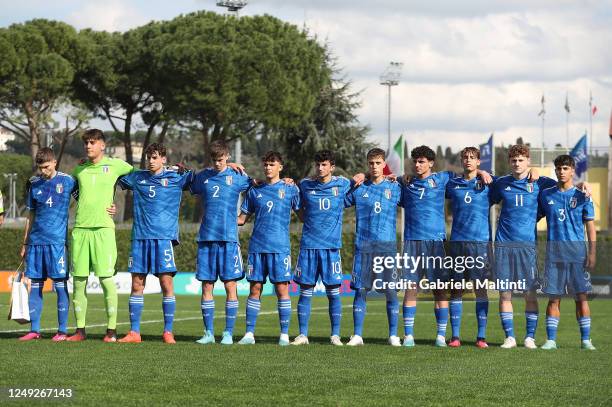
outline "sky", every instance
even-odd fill
[[[387,87],[379,85],[380,77],[391,61],[403,63],[400,84],[392,88],[391,129],[393,140],[403,134],[410,148],[423,144],[449,146],[456,149],[485,142],[491,133],[495,133],[495,145],[510,144],[520,137],[535,146],[567,145],[569,128],[569,144],[574,145],[583,133],[590,132],[590,116],[593,124],[593,147],[607,150],[609,121],[612,108],[612,53],[609,49],[612,38],[612,0],[520,0],[506,1],[478,0],[446,1],[384,0],[250,0],[240,15],[269,14],[307,29],[323,43],[328,43],[354,90],[361,91],[362,106],[358,112],[359,121],[371,126],[371,140],[387,148]],[[168,20],[180,14],[200,10],[224,11],[212,0],[86,0],[24,1],[0,0],[0,27],[35,18],[46,18],[64,21],[76,27],[115,31],[124,31],[152,20]],[[543,94],[545,98],[544,140],[542,140],[541,100]],[[598,112],[592,117],[589,108],[590,93]],[[569,123],[564,107],[567,97],[570,106]]]

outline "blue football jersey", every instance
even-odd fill
[[[491,233],[489,217],[490,202],[489,191],[489,186],[484,183],[480,177],[469,180],[464,179],[462,176],[451,179],[446,187],[446,198],[450,200],[453,220],[450,241],[474,241],[483,242],[491,240]]]
[[[178,222],[182,191],[188,189],[194,174],[189,171],[181,175],[174,171],[166,169],[155,175],[146,169],[133,172],[119,179],[120,186],[124,189],[134,190],[133,204],[134,210],[134,219],[132,231],[132,239],[141,240],[170,240],[178,242],[179,238],[179,226]]]
[[[299,185],[304,222],[300,247],[304,249],[338,249],[342,247],[342,221],[344,206],[344,199],[351,186],[351,182],[343,177],[333,176],[330,182],[324,183],[308,178],[302,180]]]
[[[547,225],[547,237],[548,241],[581,241],[585,241],[584,222],[595,218],[593,203],[591,199],[586,197],[585,194],[574,187],[566,191],[561,191],[557,186],[543,190],[539,197],[540,213],[546,217]]]
[[[397,208],[401,199],[401,189],[398,183],[384,180],[377,185],[368,180],[359,186],[351,190],[346,194],[345,201],[346,207],[355,206],[356,220],[356,234],[355,247],[359,250],[365,249],[368,244],[372,242],[393,242],[397,241],[396,230]]]
[[[69,208],[71,193],[77,188],[77,184],[74,178],[69,175],[59,172],[57,172],[55,176],[48,180],[41,177],[34,177],[29,181],[26,202],[27,209],[34,212],[35,216],[27,243],[30,245],[36,245],[63,244],[66,240],[67,228],[69,213]]]
[[[238,242],[237,223],[238,201],[241,193],[247,190],[251,183],[251,179],[246,175],[235,171],[228,167],[223,172],[218,172],[211,168],[205,169],[196,174],[190,188],[191,194],[200,196],[203,210],[202,220],[197,241],[228,242]]]
[[[250,188],[247,192],[241,207],[241,212],[251,215],[255,215],[255,221],[249,244],[249,253],[290,253],[289,229],[292,210],[297,211],[300,207],[300,195],[297,186],[286,184],[281,180],[273,184],[266,184]]]
[[[529,182],[528,178],[517,180],[511,175],[507,175],[497,179],[493,184],[491,188],[491,198],[493,203],[502,203],[502,208],[499,217],[497,230],[495,240],[501,242],[535,242],[536,238],[536,228],[538,208],[538,196],[540,191],[555,185],[556,181],[550,178],[545,177],[541,177],[535,182]]]
[[[451,172],[445,171],[434,173],[423,179],[413,177],[407,185],[403,179],[401,179],[402,191],[401,206],[405,209],[404,236],[404,240],[444,240],[446,237],[445,216],[444,211],[446,186],[450,179],[456,175]]]

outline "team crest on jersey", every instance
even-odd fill
[[[577,198],[575,197],[571,197],[569,203],[571,208],[576,208],[577,204]]]
[[[385,189],[384,194],[384,195],[388,200],[392,198],[391,197],[392,194],[390,189]]]
[[[60,194],[63,192],[64,188],[63,189],[63,184],[59,183],[60,184],[56,184],[56,191],[59,195]]]
[[[105,165],[103,166],[102,167],[102,172],[105,173],[109,173],[109,166]]]
[[[279,189],[278,194],[278,195],[280,199],[284,199],[285,195],[285,190],[283,189]]]
[[[435,180],[434,180],[430,178],[429,180],[428,178],[428,183],[431,188],[436,188],[437,184],[436,184]]]
[[[333,187],[332,190],[332,192],[334,196],[338,196],[339,194],[339,192],[338,187]]]
[[[475,189],[478,190],[482,190],[483,188],[483,186],[482,181],[478,180],[477,180],[475,184]]]
[[[535,190],[534,189],[533,183],[527,183],[526,188],[529,193],[531,193]]]
[[[163,178],[162,180],[161,178],[161,185],[165,187],[167,187],[169,183],[168,179],[167,178]]]
[[[231,176],[226,176],[225,179],[227,185],[232,185],[233,181],[233,177]]]

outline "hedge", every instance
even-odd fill
[[[23,236],[23,229],[0,228],[0,270],[13,270],[20,264],[19,252]],[[194,230],[187,232],[181,232],[181,244],[175,248],[175,259],[178,270],[190,272],[195,270],[195,262],[197,247],[195,240],[197,234]],[[612,276],[612,235],[601,233],[598,238],[597,266],[594,274]],[[116,236],[118,253],[117,266],[117,271],[127,271],[127,265],[130,248],[130,229],[116,229]],[[343,233],[342,264],[343,274],[350,274],[352,266],[354,239],[354,233]],[[292,263],[295,265],[298,253],[300,234],[291,232]],[[241,250],[245,262],[247,258],[249,233],[240,233]],[[539,269],[543,271],[543,266],[545,247],[545,242],[540,239],[538,248],[539,254],[538,259]]]

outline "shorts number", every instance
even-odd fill
[[[331,202],[329,198],[319,198],[319,209],[322,210],[329,210],[331,206]]]
[[[234,258],[235,262],[234,267],[238,267],[239,263],[239,258],[238,256],[234,256]]]
[[[338,262],[332,262],[332,273],[337,274],[341,274],[341,266],[340,261],[336,261]]]
[[[523,206],[523,195],[517,195],[519,194],[515,195],[515,206]]]
[[[155,186],[154,185],[150,185],[152,186],[149,186],[149,192],[148,196],[152,198],[155,197],[156,193],[155,188],[154,190]]]
[[[424,195],[425,189],[426,188],[419,188],[418,191],[419,189],[420,193],[419,199],[422,199]]]
[[[469,194],[469,191],[466,191],[466,193],[464,197],[464,202],[468,204],[470,204],[472,202],[472,198]]]
[[[268,201],[267,200],[266,205],[268,208],[268,213],[270,213],[274,205],[273,201]]]
[[[216,198],[220,197],[219,196],[220,187],[218,185],[214,185],[213,188],[214,191],[212,197]]]
[[[167,249],[165,250],[164,251],[164,261],[169,262],[172,260],[172,253],[171,249]]]
[[[558,220],[562,222],[566,220],[566,218],[565,209],[558,209],[559,213]]]
[[[46,204],[50,207],[52,207],[53,203],[52,197],[49,197],[45,203]]]
[[[60,257],[60,260],[59,258],[58,264],[61,264],[63,268],[65,265],[64,257],[62,257],[64,256]]]
[[[284,258],[283,262],[285,265],[285,269],[288,270],[290,266],[291,260],[290,261],[290,256],[288,256]]]
[[[380,202],[376,201],[374,204],[374,211],[377,215],[378,214],[382,211],[381,204]]]

